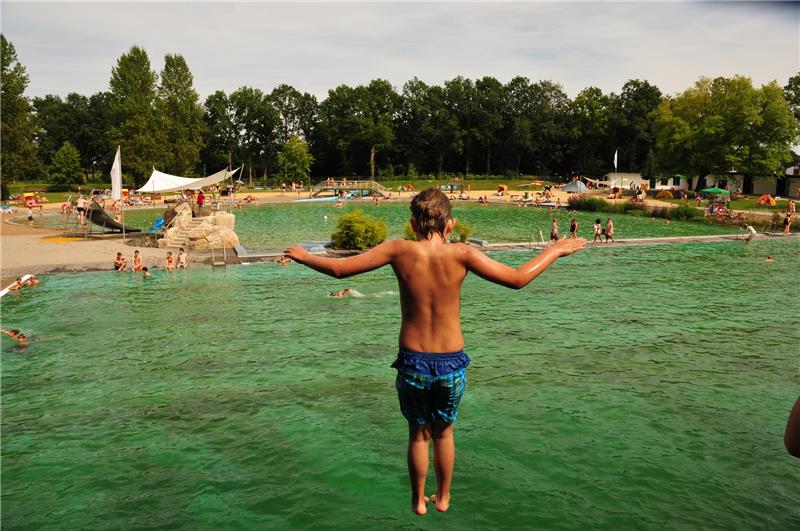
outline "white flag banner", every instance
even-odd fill
[[[120,146],[118,146],[113,164],[110,173],[111,177],[112,189],[111,196],[113,200],[121,200],[122,184],[121,161]]]
[[[617,171],[618,159],[618,150],[615,150],[614,159],[614,166],[615,172]]]

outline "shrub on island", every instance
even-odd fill
[[[388,231],[384,221],[368,215],[359,209],[342,215],[339,219],[331,238],[335,249],[360,250],[373,247],[385,241]]]
[[[472,226],[468,222],[464,221],[457,221],[454,227],[450,237],[451,241],[459,241],[465,244],[470,235],[474,232]]]

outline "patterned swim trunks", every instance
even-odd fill
[[[457,420],[459,407],[466,385],[466,369],[471,360],[464,351],[449,353],[426,353],[409,351],[401,349],[396,360],[391,366],[397,370],[396,384],[401,412],[409,422],[420,425],[439,420],[447,424],[453,423]]]

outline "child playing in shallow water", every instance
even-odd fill
[[[465,244],[448,244],[448,237],[455,225],[449,200],[441,191],[431,188],[415,196],[411,204],[411,222],[417,241],[397,240],[387,241],[362,254],[340,259],[312,255],[299,245],[284,251],[288,258],[336,278],[343,278],[391,265],[399,282],[402,318],[398,356],[392,366],[397,369],[396,385],[402,412],[409,425],[408,463],[412,495],[412,510],[421,515],[427,512],[424,490],[429,461],[429,444],[434,439],[434,464],[437,480],[436,495],[430,499],[439,511],[446,511],[449,506],[455,451],[453,430],[466,383],[466,368],[471,361],[465,352],[460,323],[460,290],[467,273],[472,272],[485,279],[507,287],[519,289],[527,285],[558,258],[574,253],[585,245],[583,238],[557,241],[531,260],[515,269],[493,260],[483,253]]]

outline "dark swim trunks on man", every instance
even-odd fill
[[[466,369],[471,360],[464,351],[449,353],[423,353],[400,349],[396,360],[391,366],[397,370],[396,384],[401,411],[406,419],[411,423],[419,425],[431,423],[437,419],[449,425],[457,420],[459,407],[466,385]]]

